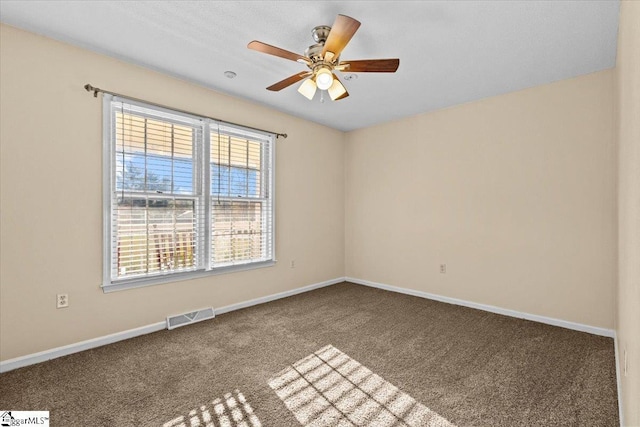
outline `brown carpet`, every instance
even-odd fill
[[[163,331],[79,353],[0,375],[0,409],[51,411],[51,426],[165,426],[169,427],[354,426],[615,426],[618,420],[613,340],[593,335],[347,283],[343,283],[285,299],[221,315],[212,320],[169,331]]]

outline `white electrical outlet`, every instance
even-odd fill
[[[440,273],[442,274],[446,274],[446,264],[440,264]]]
[[[65,308],[69,306],[69,299],[68,294],[57,294],[57,303],[56,307],[59,308]]]
[[[290,263],[290,268],[295,268],[295,260],[291,260]]]

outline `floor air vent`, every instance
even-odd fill
[[[167,317],[167,329],[171,330],[176,328],[201,321],[214,318],[215,316],[213,308],[209,307],[195,311]]]

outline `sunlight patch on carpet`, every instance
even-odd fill
[[[306,427],[351,426],[399,427],[456,427],[452,423],[420,403],[384,379],[333,346],[329,345],[300,360],[282,371],[269,381],[269,385],[301,424]]]
[[[262,427],[261,423],[243,394],[237,390],[233,393],[226,393],[223,398],[218,398],[207,404],[193,409],[186,415],[182,415],[171,420],[165,423],[162,427]]]

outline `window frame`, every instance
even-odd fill
[[[102,133],[103,145],[103,275],[101,287],[105,293],[115,291],[175,282],[216,275],[251,270],[276,265],[276,213],[275,170],[276,166],[275,145],[275,134],[215,120],[207,117],[194,115],[118,96],[105,93],[103,97]],[[199,213],[194,211],[196,227],[203,228],[201,247],[195,250],[204,257],[192,271],[168,271],[146,276],[116,279],[112,277],[114,247],[113,234],[113,195],[116,190],[116,157],[115,123],[112,106],[112,102],[120,102],[150,111],[149,116],[153,116],[155,111],[159,120],[173,121],[161,116],[167,114],[182,117],[188,120],[200,122],[199,130],[202,134],[202,143],[195,152],[193,168],[194,194],[185,194],[173,193],[164,195],[179,199],[193,199],[196,206],[200,205],[204,213],[202,220]],[[271,233],[265,247],[270,255],[269,259],[217,267],[212,267],[212,200],[214,196],[211,192],[211,130],[216,127],[227,130],[226,134],[247,138],[253,135],[261,142],[261,161],[263,165],[270,166],[261,173],[268,192],[267,198],[237,198],[238,201],[250,201],[259,199],[268,204],[269,210],[264,214]],[[232,202],[234,197],[224,197]],[[140,195],[148,195],[145,191]]]

